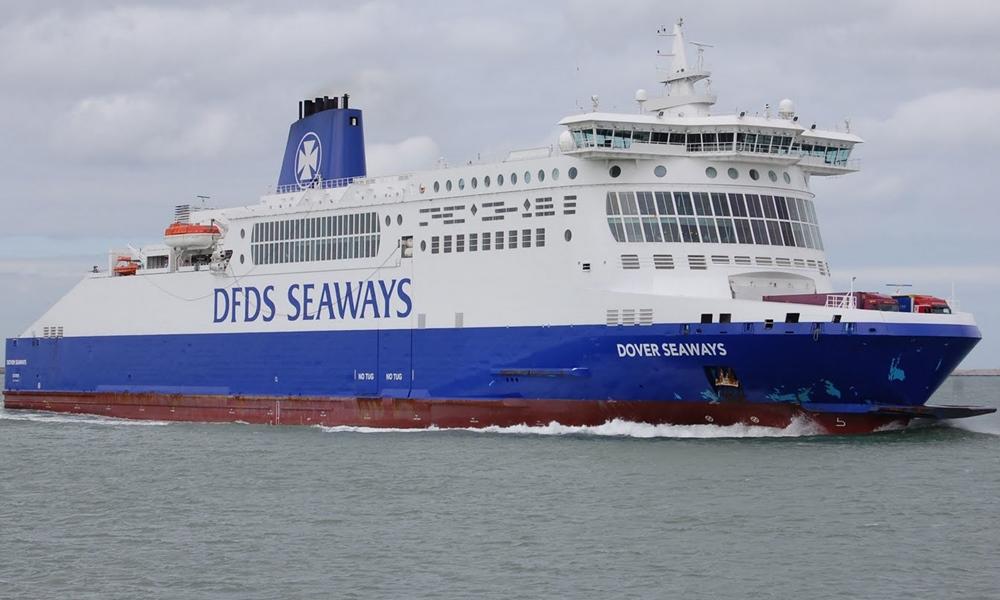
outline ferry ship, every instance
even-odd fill
[[[16,338],[6,340],[5,408],[85,413],[140,419],[402,428],[469,428],[526,424],[598,425],[614,419],[648,423],[785,426],[800,419],[830,433],[860,433],[904,425],[915,419],[944,419],[984,414],[988,408],[925,405],[931,395],[981,338],[973,317],[938,304],[858,302],[872,294],[834,291],[810,179],[856,172],[856,134],[803,125],[790,100],[780,101],[774,114],[712,114],[714,101],[700,49],[691,65],[681,21],[672,30],[672,61],[659,96],[636,92],[636,112],[603,112],[595,96],[592,111],[567,117],[553,147],[511,152],[502,162],[447,166],[395,176],[367,177],[362,114],[347,95],[304,100],[290,129],[277,186],[255,204],[232,208],[178,207],[161,243],[118,250]]]

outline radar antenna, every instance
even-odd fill
[[[704,48],[712,48],[716,47],[712,44],[691,41],[689,43],[697,48],[697,70],[701,72],[704,68]]]

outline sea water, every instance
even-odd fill
[[[619,422],[583,428],[558,426],[416,431],[143,422],[0,410],[0,598],[813,598],[1000,598],[1000,417],[993,415],[938,426],[854,437],[818,437],[803,423],[778,431],[755,427],[657,426]],[[932,401],[938,404],[997,404],[999,377],[950,378]]]

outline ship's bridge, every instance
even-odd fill
[[[863,139],[849,133],[807,129],[790,120],[780,118],[742,117],[734,115],[668,119],[654,115],[633,115],[594,112],[565,118],[559,123],[569,130],[561,140],[561,148],[565,154],[598,159],[652,159],[668,156],[681,156],[736,160],[751,159],[758,162],[786,165],[796,164],[811,175],[834,175],[856,171],[859,167],[858,161],[851,158],[852,148]]]
[[[598,112],[598,98],[594,97],[594,111],[568,117],[559,122],[568,129],[560,138],[560,148],[565,154],[602,160],[631,159],[654,159],[666,156],[679,156],[750,161],[788,166],[796,165],[809,175],[837,175],[859,170],[859,162],[850,156],[854,146],[864,140],[848,132],[822,130],[813,125],[808,128],[801,125],[791,100],[780,101],[775,116],[766,108],[763,115],[750,115],[746,111],[730,115],[711,115],[710,110],[717,99],[708,88],[710,72],[704,69],[702,53],[705,44],[697,44],[699,51],[697,65],[692,68],[687,62],[682,20],[673,28],[672,69],[663,81],[665,92],[661,97],[649,98],[644,90],[636,91],[639,114]]]

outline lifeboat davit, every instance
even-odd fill
[[[174,223],[165,230],[165,244],[173,248],[186,249],[206,249],[211,247],[221,238],[222,233],[218,226],[213,224],[208,225],[181,223]]]

